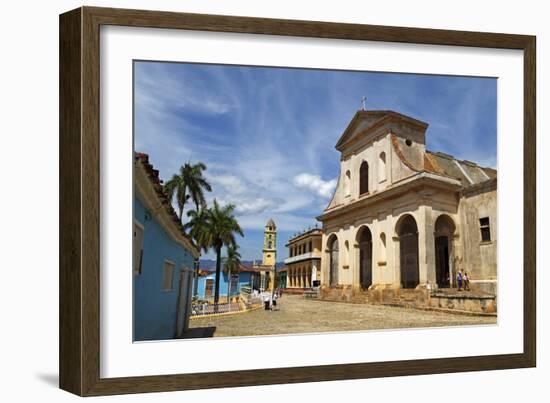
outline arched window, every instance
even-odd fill
[[[381,152],[379,157],[378,174],[379,182],[382,182],[386,180],[386,156],[385,152]]]
[[[365,194],[369,192],[369,167],[367,162],[363,161],[360,167],[360,195]]]
[[[351,174],[349,170],[347,171],[346,171],[344,179],[344,190],[345,196],[349,196],[351,193],[351,188],[350,184],[351,180]]]

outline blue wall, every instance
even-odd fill
[[[201,276],[198,280],[198,289],[193,293],[202,299],[205,298],[206,279],[210,279],[213,280],[215,288],[215,272],[211,274],[206,276]],[[251,277],[251,272],[239,272],[239,278],[238,287],[232,287],[231,291],[231,295],[238,295],[242,286],[246,285],[250,285]],[[220,296],[227,296],[228,286],[228,275],[222,271],[220,281],[220,286],[219,290]],[[212,296],[208,298],[214,298],[214,289],[213,287]],[[224,302],[220,300],[220,303]]]
[[[146,214],[146,209],[138,199],[134,196],[134,217],[144,228],[143,250],[141,274],[133,274],[134,294],[134,341],[170,339],[175,336],[178,295],[180,279],[179,273],[181,268],[185,266],[193,269],[193,258],[192,254],[171,238],[154,218],[150,214]],[[173,287],[171,291],[163,291],[164,261],[169,260],[175,263],[173,282]]]

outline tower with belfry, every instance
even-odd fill
[[[276,265],[277,230],[275,222],[270,217],[264,228],[264,236],[262,254],[262,264],[255,264],[254,267],[260,274],[260,289],[265,290],[270,290],[273,288]]]
[[[276,230],[276,226],[273,220],[269,219],[264,228],[264,240],[263,251],[262,266],[274,266],[276,263],[276,238],[277,234]]]

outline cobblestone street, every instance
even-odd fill
[[[284,295],[278,302],[278,311],[266,311],[262,309],[233,315],[191,319],[189,328],[215,327],[214,337],[303,333],[331,332],[357,330],[390,329],[420,327],[430,327],[496,324],[498,318],[487,316],[468,316],[430,311],[383,306],[329,302],[305,299],[301,296],[289,295]]]

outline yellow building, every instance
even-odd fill
[[[264,237],[262,259],[262,265],[254,264],[253,268],[258,270],[260,273],[260,290],[271,290],[273,285],[273,277],[276,265],[276,245],[277,229],[273,219],[269,219],[264,228]]]
[[[269,220],[266,224],[264,231],[264,239],[263,254],[262,265],[267,266],[274,266],[276,263],[276,226],[273,220],[269,218]]]
[[[315,285],[321,279],[322,233],[321,229],[315,228],[291,238],[286,245],[289,251],[289,256],[285,261],[287,272],[286,290],[302,291]]]

